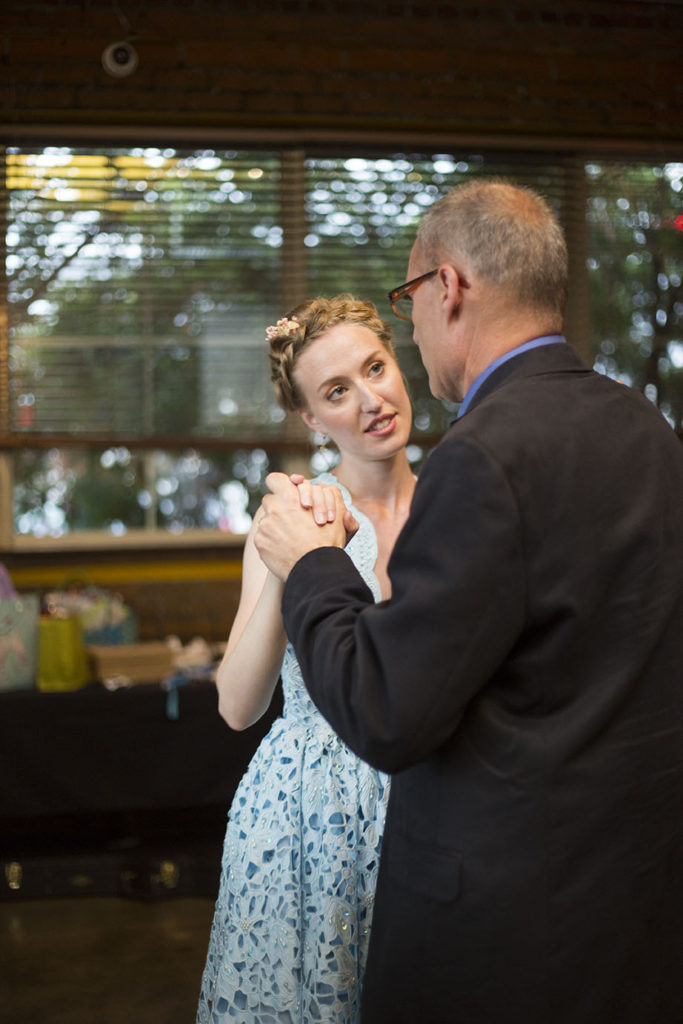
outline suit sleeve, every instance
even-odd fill
[[[283,621],[300,663],[308,690],[323,715],[352,750],[378,769],[393,773],[431,755],[454,733],[470,699],[484,687],[515,642],[524,618],[525,579],[517,506],[511,486],[494,460],[468,439],[444,442],[431,454],[418,481],[409,519],[400,535],[389,563],[392,598],[377,605],[345,551],[335,548],[316,549],[300,559],[290,574],[283,596]]]

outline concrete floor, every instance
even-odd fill
[[[50,898],[0,903],[0,1024],[193,1024],[214,906],[212,899],[175,897],[147,902],[116,896],[83,896],[71,899]]]

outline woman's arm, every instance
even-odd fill
[[[232,729],[242,730],[255,723],[268,709],[279,675],[286,644],[286,638],[280,608],[283,586],[279,579],[266,568],[254,544],[254,535],[263,512],[258,510],[244,547],[241,597],[224,655],[218,669],[216,681],[219,695],[219,712]],[[313,485],[299,477],[306,486],[299,489],[299,498],[303,507],[311,509],[317,521],[322,524],[335,520],[336,502],[341,500],[339,489],[332,485]],[[347,509],[343,515],[348,538],[356,531],[357,524]]]
[[[239,605],[230,633],[225,653],[218,669],[216,682],[219,696],[219,712],[232,729],[243,730],[258,720],[268,708],[279,676],[286,640],[280,609],[282,583],[266,569],[254,545],[253,536],[259,516],[258,512],[245,543],[243,562],[242,588]]]

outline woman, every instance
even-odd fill
[[[243,1024],[311,1024],[316,1021],[350,1024],[359,1020],[360,986],[365,962],[389,780],[358,759],[332,731],[308,697],[292,648],[287,646],[280,611],[282,584],[266,570],[255,548],[252,529],[245,543],[241,599],[217,678],[220,712],[232,728],[243,730],[267,710],[281,672],[285,708],[260,745],[233,799],[225,841],[222,874],[200,999],[198,1022],[239,1021]],[[387,561],[409,509],[415,483],[405,450],[411,426],[411,410],[402,375],[394,357],[390,330],[371,303],[343,295],[332,299],[314,298],[268,329],[272,377],[281,406],[299,414],[308,428],[333,439],[341,453],[337,467],[317,479],[322,491],[301,485],[302,501],[325,519],[325,487],[337,485],[360,527],[346,548],[378,601],[390,596]]]

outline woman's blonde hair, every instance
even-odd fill
[[[377,337],[383,346],[393,357],[394,353],[391,327],[381,319],[375,306],[371,301],[358,299],[347,292],[331,298],[318,297],[301,304],[285,315],[289,325],[288,330],[277,332],[269,330],[269,352],[271,375],[279,404],[287,411],[297,411],[305,408],[305,401],[298,388],[294,378],[294,371],[299,357],[305,348],[331,328],[343,323],[351,323],[369,328]]]

